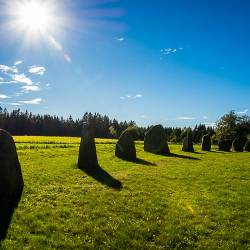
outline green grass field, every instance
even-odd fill
[[[200,147],[196,146],[196,153],[182,153],[180,145],[169,145],[173,156],[161,156],[143,152],[143,142],[137,143],[138,162],[134,163],[121,160],[114,156],[115,140],[96,139],[99,162],[103,170],[102,174],[91,177],[76,167],[80,138],[40,137],[15,137],[16,144],[25,182],[25,186],[21,201],[13,216],[7,237],[1,244],[1,249],[194,249],[249,249],[250,227],[250,184],[249,180],[250,172],[250,153],[201,152]],[[123,184],[121,189],[112,188],[112,183],[117,179]]]

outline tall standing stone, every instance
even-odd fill
[[[22,194],[24,184],[22,175],[21,168],[18,158],[14,141],[11,135],[7,131],[0,129],[0,240],[4,239],[7,233],[8,227],[9,226],[14,209],[17,207]]]
[[[219,151],[223,151],[230,152],[231,147],[232,145],[232,141],[228,139],[220,139],[218,142]]]
[[[247,138],[242,136],[238,136],[240,137],[237,137],[233,140],[232,145],[232,150],[236,152],[242,152],[244,151],[244,147],[247,141]]]
[[[0,197],[6,196],[11,197],[13,197],[20,196],[22,192],[24,184],[22,175],[21,168],[18,158],[18,155],[17,155],[15,143],[12,137],[7,131],[0,129]]]
[[[120,158],[125,160],[132,161],[136,161],[136,151],[133,134],[132,133],[129,129],[126,129],[121,135],[116,145],[115,155]]]
[[[210,151],[211,149],[211,135],[209,134],[207,134],[203,136],[202,139],[202,151]]]
[[[80,146],[79,150],[78,163],[78,167],[81,169],[90,169],[95,168],[99,166],[96,151],[96,149],[94,137],[94,132],[91,126],[89,125],[84,125],[83,128]]]
[[[194,152],[193,143],[193,141],[192,136],[188,135],[186,135],[188,136],[184,138],[183,143],[182,151],[187,152]]]
[[[156,125],[151,128],[146,132],[144,140],[144,151],[145,151],[157,154],[166,154],[170,153],[169,148],[167,143],[166,134],[164,129],[162,125]]]
[[[245,151],[250,152],[250,140],[247,140],[246,144],[245,145],[245,149],[244,147]]]

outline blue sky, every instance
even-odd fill
[[[20,21],[20,2],[26,9],[32,1],[39,4],[39,0],[7,1],[0,0],[0,30],[1,34],[0,45],[0,105],[10,110],[18,108],[36,113],[46,113],[66,116],[70,114],[75,118],[79,118],[87,111],[98,112],[120,120],[135,120],[140,126],[161,123],[166,126],[193,126],[198,123],[210,124],[214,122],[222,115],[231,110],[247,114],[250,109],[250,47],[250,34],[249,30],[250,20],[250,2],[246,0],[208,1],[188,0],[136,0],[103,0],[47,1],[46,11],[49,11],[50,19],[45,29],[37,31],[32,20],[31,25]]]

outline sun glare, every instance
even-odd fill
[[[46,4],[39,1],[33,1],[29,2],[26,2],[21,5],[18,6],[17,12],[17,16],[19,21],[19,25],[23,28],[33,32],[40,31],[46,31],[51,24],[52,26],[52,17],[50,12],[49,5],[46,5]]]

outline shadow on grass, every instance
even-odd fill
[[[144,160],[140,158],[137,158],[135,162],[137,164],[139,164],[149,166],[156,166],[156,164],[154,163],[149,162],[149,161]]]
[[[194,160],[200,160],[200,159],[195,157],[183,155],[181,155],[173,153],[170,153],[162,155],[168,157],[173,157],[185,159]]]
[[[12,216],[14,212],[15,208],[17,208],[19,202],[21,197],[22,193],[21,194],[15,197],[0,197],[0,242],[6,238],[9,226],[11,222]]]
[[[209,152],[215,153],[219,153],[224,154],[226,152],[224,151],[212,150]]]
[[[122,188],[122,183],[118,180],[111,176],[109,173],[102,169],[100,165],[96,166],[98,167],[92,168],[82,168],[81,170],[85,172],[88,176],[90,176],[102,184],[115,189],[117,190],[121,190]]]

